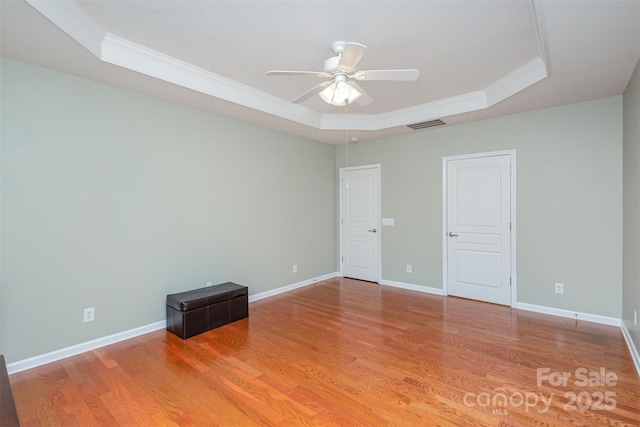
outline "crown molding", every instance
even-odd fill
[[[61,29],[97,57],[100,58],[101,52],[101,44],[107,32],[81,7],[75,1],[67,0],[61,1],[39,0],[24,0],[40,13]]]
[[[540,57],[536,57],[530,61],[508,74],[491,85],[485,90],[487,101],[487,108],[529,87],[548,76],[546,65],[544,60]]]
[[[34,8],[102,61],[134,71],[211,96],[320,130],[340,130],[348,128],[352,130],[374,131],[485,109],[529,87],[548,76],[544,32],[541,27],[541,6],[536,7],[537,0],[531,0],[531,12],[539,55],[484,89],[408,108],[372,115],[357,114],[351,115],[329,113],[323,114],[235,81],[107,32],[80,6],[73,0],[25,0]]]
[[[313,127],[319,127],[320,118],[318,114],[307,108],[296,104],[292,104],[282,99],[206,70],[110,33],[106,33],[102,45],[102,52],[101,59],[106,62],[181,86],[201,93],[271,114]]]
[[[375,115],[351,115],[337,114],[325,114],[322,123],[322,129],[333,130],[345,129],[347,125],[350,130],[369,130],[374,131],[434,119],[456,114],[479,110],[487,107],[486,95],[484,91],[477,91],[416,106]]]

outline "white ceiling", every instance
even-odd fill
[[[405,125],[439,118],[450,124],[622,94],[640,56],[640,0],[570,1],[543,0],[395,1],[255,1],[173,0],[155,1],[132,0],[0,0],[1,55],[116,86],[328,143],[345,143],[345,127],[361,141],[385,136],[413,132]],[[265,76],[272,69],[321,71],[324,60],[332,56],[331,43],[340,40],[362,43],[369,47],[357,69],[417,68],[421,77],[415,82],[359,82],[374,101],[366,106],[333,107],[316,96],[298,105],[289,102],[323,80],[318,78]]]

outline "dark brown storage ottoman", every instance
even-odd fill
[[[228,282],[223,284],[167,295],[166,303],[167,321],[167,330],[183,339],[190,337],[244,318],[248,317],[248,287]]]

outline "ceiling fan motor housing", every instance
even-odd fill
[[[338,64],[340,59],[340,55],[337,55],[337,56],[329,58],[324,62],[324,66],[323,68],[325,72],[331,75],[333,75],[337,73],[341,73],[343,72],[338,69]]]

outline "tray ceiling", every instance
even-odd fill
[[[414,131],[406,125],[440,119],[449,124],[622,94],[640,55],[640,1],[602,1],[580,2],[540,1],[236,1],[70,1],[5,0],[1,2],[2,55],[175,102],[336,145],[345,142],[345,127],[351,135],[363,140]],[[333,107],[316,96],[299,105],[289,102],[323,80],[318,78],[266,76],[266,71],[277,69],[321,71],[324,60],[332,56],[331,45],[337,39],[367,44],[368,50],[358,66],[362,69],[417,68],[421,77],[415,82],[359,82],[374,101],[366,106]]]

